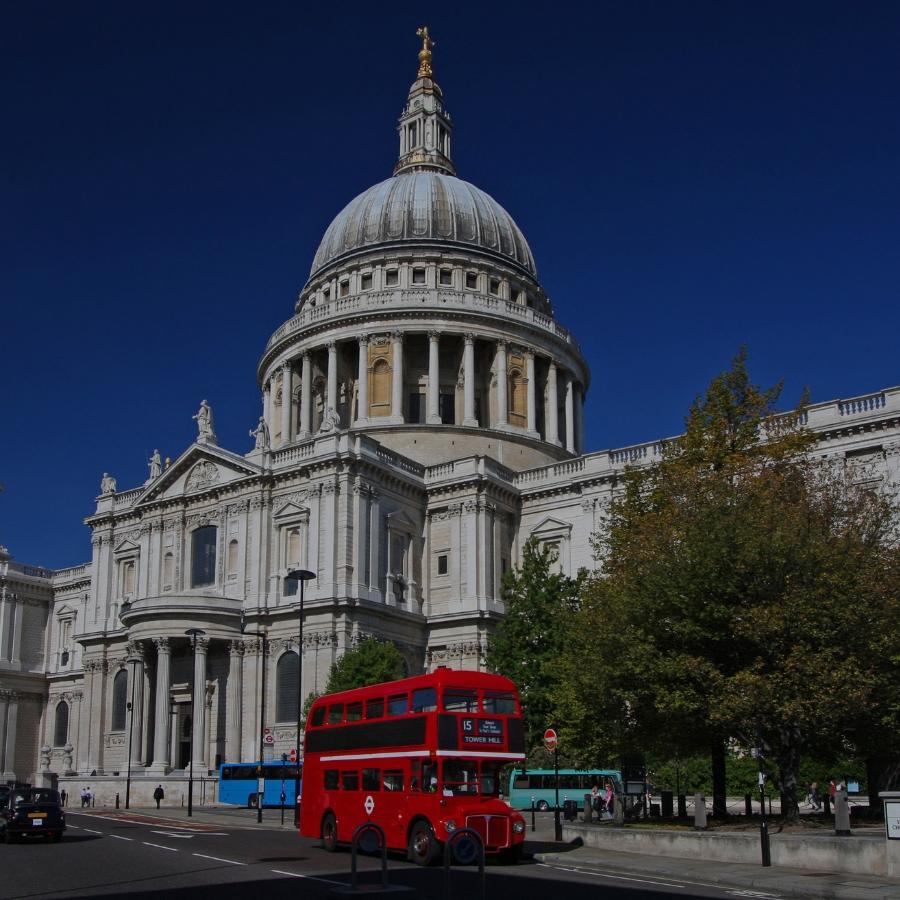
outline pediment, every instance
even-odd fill
[[[262,468],[242,457],[214,445],[193,444],[147,487],[135,506],[172,498],[178,498],[217,489],[230,483],[261,474]]]
[[[120,554],[138,552],[140,548],[136,543],[128,539],[123,539],[119,544],[114,547],[114,554]]]
[[[389,528],[406,531],[413,531],[414,524],[404,511],[399,510],[389,513],[386,517]]]
[[[310,512],[308,508],[292,501],[285,503],[273,516],[273,519],[277,521],[284,520],[294,520],[302,518],[308,518]]]
[[[72,607],[66,604],[59,608],[55,612],[55,616],[60,619],[76,615],[76,610]]]
[[[551,516],[546,516],[531,530],[530,534],[535,536],[548,535],[557,535],[562,532],[567,534],[571,532],[572,528],[572,524],[558,519]]]

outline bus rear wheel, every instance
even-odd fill
[[[327,813],[323,819],[321,833],[323,847],[325,851],[331,853],[336,851],[338,842],[337,837],[336,819],[332,813]]]
[[[438,843],[433,830],[429,823],[425,821],[419,821],[413,827],[410,833],[408,849],[408,856],[411,861],[420,866],[428,866],[432,864],[438,855]]]

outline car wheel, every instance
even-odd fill
[[[543,812],[548,811],[550,807],[548,801],[544,800],[540,800],[537,804],[537,809]]]
[[[411,861],[420,866],[428,866],[432,864],[438,855],[438,843],[433,830],[429,823],[425,821],[419,821],[413,827],[410,833],[408,849],[408,856]]]
[[[247,807],[249,809],[255,809],[257,805],[257,794],[253,793],[248,796]]]
[[[327,853],[334,853],[338,846],[336,820],[332,813],[327,813],[323,819],[322,823],[321,834],[323,847]]]

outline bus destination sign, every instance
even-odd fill
[[[504,737],[503,720],[497,719],[483,719],[463,718],[461,721],[462,743],[468,745],[504,745]]]

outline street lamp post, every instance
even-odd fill
[[[300,818],[300,789],[301,785],[300,766],[300,743],[302,724],[302,705],[303,701],[302,686],[302,676],[303,620],[304,592],[306,582],[316,578],[315,572],[299,569],[289,571],[285,578],[295,581],[299,581],[300,591],[298,653],[298,695],[296,745],[297,757],[297,767],[295,779],[295,814],[294,821],[295,827],[299,828]]]
[[[130,715],[129,724],[128,751],[125,806],[126,810],[130,808],[130,792],[131,774],[132,746],[134,723],[134,714],[136,682],[137,664],[142,661],[139,657],[133,656],[127,660],[127,663],[132,664],[132,680],[131,701],[128,705],[128,710]]]
[[[266,679],[267,636],[265,632],[245,632],[245,615],[242,609],[240,621],[240,631],[242,635],[253,636],[261,640],[262,659],[261,664],[261,686],[259,706],[259,761],[257,799],[257,823],[262,823],[263,796],[264,792],[259,790],[259,778],[264,777],[264,755],[263,751],[265,731],[264,722]]]
[[[191,638],[192,650],[193,669],[191,699],[191,718],[189,774],[187,815],[192,818],[194,744],[195,740],[195,713],[197,685],[196,680],[196,656],[197,638],[207,633],[201,629],[193,628],[188,630],[184,633]]]

